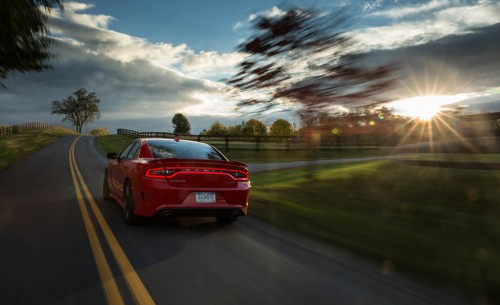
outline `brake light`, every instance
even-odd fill
[[[174,168],[167,168],[155,168],[147,170],[145,176],[149,178],[170,179],[180,174],[189,174],[212,175],[226,175],[237,181],[248,181],[248,173],[243,171],[233,170],[229,169],[213,168],[182,168],[178,167]]]
[[[176,171],[165,169],[167,168],[153,168],[155,169],[151,169],[147,170],[145,176],[149,178],[168,178],[168,176],[174,174],[175,172]]]

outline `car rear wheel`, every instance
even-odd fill
[[[103,185],[103,199],[105,200],[109,200],[112,198],[109,195],[109,191],[108,176],[107,169],[104,174]]]
[[[138,216],[134,214],[134,202],[133,197],[132,188],[129,182],[127,182],[124,189],[125,190],[124,199],[124,220],[127,225],[133,225],[138,223]]]

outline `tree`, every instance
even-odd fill
[[[224,136],[228,134],[227,128],[221,122],[217,121],[215,121],[206,133],[206,135],[219,136]]]
[[[251,120],[247,121],[243,127],[243,134],[246,135],[255,135],[262,136],[267,134],[267,129],[264,123],[256,119],[249,119]]]
[[[276,16],[261,16],[254,19],[253,28],[254,34],[238,47],[238,51],[249,54],[239,65],[239,72],[228,80],[230,91],[238,101],[238,106],[259,113],[274,108],[290,105],[300,109],[303,116],[314,116],[319,112],[330,112],[334,105],[354,105],[375,104],[386,102],[377,95],[390,88],[394,80],[391,76],[394,66],[368,67],[366,55],[355,51],[352,37],[348,36],[348,29],[351,19],[342,11],[329,12],[324,10],[318,10],[313,7],[302,9],[295,6],[280,15]]]
[[[276,119],[278,120],[274,121],[270,128],[270,136],[292,136],[294,131],[293,128],[292,124],[286,120],[282,119]]]
[[[49,47],[54,41],[48,37],[49,31],[46,25],[47,17],[46,13],[50,11],[51,7],[58,6],[62,8],[61,0],[3,0],[0,12],[0,78],[6,78],[7,74],[12,71],[18,71],[22,73],[30,71],[42,71],[51,67],[46,62],[56,56],[49,51]]]
[[[61,121],[70,121],[78,133],[82,133],[82,128],[96,119],[100,118],[101,114],[98,105],[100,101],[94,92],[88,94],[85,88],[81,88],[62,101],[52,101],[52,110],[51,114],[63,115],[65,116]]]
[[[244,124],[240,125],[236,125],[232,126],[232,125],[226,127],[227,129],[227,134],[233,136],[241,136],[243,133],[243,128]]]
[[[174,133],[187,134],[189,134],[191,130],[191,126],[187,118],[181,113],[176,113],[172,119],[173,129],[174,127]]]

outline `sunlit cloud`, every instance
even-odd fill
[[[353,31],[354,35],[362,48],[366,50],[381,49],[392,49],[404,46],[423,44],[450,35],[461,35],[466,33],[470,33],[473,28],[488,26],[499,22],[500,10],[500,3],[483,1],[471,6],[457,5],[460,2],[452,1],[433,1],[427,4],[419,6],[401,7],[394,9],[372,13],[371,16],[388,17],[398,19],[410,15],[415,15],[417,18],[410,21],[399,21],[388,25],[366,28]],[[419,13],[432,11],[432,13],[424,14]]]
[[[224,85],[216,81],[234,72],[234,67],[244,57],[238,53],[219,53],[215,51],[203,51],[196,53],[185,44],[175,45],[168,43],[152,43],[148,40],[107,29],[112,20],[112,16],[84,14],[84,11],[94,6],[70,2],[65,7],[64,11],[55,9],[50,13],[49,24],[51,31],[59,42],[60,62],[69,64],[85,61],[87,73],[81,73],[79,86],[87,86],[109,103],[103,103],[103,112],[111,119],[154,116],[168,116],[182,108],[187,111],[186,115],[235,115],[234,110],[222,111],[220,105],[225,102],[221,97],[221,89]],[[59,66],[57,71],[63,73],[64,67]],[[111,99],[114,107],[108,106]],[[216,107],[214,100],[220,104]],[[108,113],[108,109],[113,111]]]
[[[429,12],[438,9],[446,7],[452,4],[457,5],[461,3],[456,0],[434,0],[427,3],[418,4],[405,7],[398,7],[385,10],[377,11],[371,13],[370,16],[375,17],[382,17],[396,19],[407,17]]]
[[[187,73],[191,77],[209,77],[216,79],[226,75],[232,66],[242,57],[238,53],[226,53],[220,54],[215,51],[203,51],[196,53],[185,44],[175,45],[163,42],[153,44],[145,39],[113,31],[107,28],[113,17],[102,15],[91,15],[81,13],[93,6],[72,2],[65,5],[64,11],[54,9],[49,22],[51,31],[57,34],[56,39],[67,41],[80,45],[89,53],[101,56],[105,56],[123,63],[130,63],[137,60],[146,60],[155,66],[166,69],[175,70],[180,74]]]
[[[282,16],[286,14],[286,12],[282,10],[275,6],[274,5],[271,9],[266,11],[255,14],[253,14],[249,15],[248,20],[248,21],[252,21],[261,16],[269,18],[272,18]]]
[[[228,77],[236,72],[236,65],[244,59],[245,55],[241,53],[230,53],[222,54],[212,51],[207,52],[203,51],[197,54],[190,52],[181,60],[180,67],[181,71],[192,77],[197,77],[213,79],[213,75]]]

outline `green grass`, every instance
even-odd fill
[[[395,270],[437,283],[446,283],[491,297],[500,297],[497,287],[500,287],[500,206],[500,171],[488,171],[406,166],[388,161],[377,161],[358,164],[312,167],[253,174],[249,213],[275,225],[301,233],[374,260],[381,266],[381,271],[389,273]]]
[[[458,154],[436,153],[425,153],[427,154],[412,155],[404,158],[410,160],[442,161],[461,162],[469,162],[492,163],[500,163],[500,154]]]
[[[0,139],[0,169],[3,169],[31,155],[47,145],[64,136],[71,134],[77,134],[73,131],[65,128],[55,127],[54,128],[44,129],[37,129],[24,132]]]
[[[295,149],[286,151],[282,150],[262,150],[258,151],[252,150],[231,150],[223,153],[231,160],[235,160],[247,163],[247,164],[258,163],[287,162],[309,160],[336,159],[366,157],[386,155],[387,153],[382,150],[370,148],[348,148],[334,149],[326,149],[310,151],[310,150]]]
[[[96,137],[96,143],[99,149],[105,154],[112,152],[117,153],[119,154],[131,140],[131,138],[121,135],[113,134],[115,135],[108,135]]]

